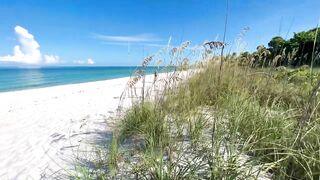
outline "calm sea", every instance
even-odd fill
[[[117,78],[126,77],[131,75],[137,67],[53,67],[49,68],[28,69],[14,68],[0,68],[0,92],[11,91],[52,86],[59,85],[78,83],[95,81],[112,79]],[[156,67],[148,67],[146,71],[147,74],[152,73],[156,70]]]

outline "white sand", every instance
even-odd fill
[[[0,93],[0,179],[51,179],[58,176],[59,173],[66,174],[71,173],[67,170],[72,168],[75,157],[84,158],[79,155],[81,143],[104,144],[111,138],[110,127],[106,121],[107,117],[115,112],[119,102],[119,97],[124,89],[129,78],[122,78],[110,80],[59,86],[44,88]]]
[[[0,180],[13,179],[70,179],[66,176],[74,175],[75,165],[81,163],[89,167],[93,164],[89,161],[92,157],[85,157],[92,155],[95,146],[106,146],[110,141],[112,137],[112,126],[115,122],[109,117],[114,117],[120,101],[120,97],[125,88],[130,77],[117,79],[85,83],[59,86],[44,88],[0,93]],[[154,86],[154,75],[147,75],[145,81],[145,94],[152,95],[148,97],[153,97],[154,93],[159,93],[161,85],[165,83],[163,80],[168,78],[168,74],[163,73],[158,76],[156,84]],[[135,86],[137,91],[134,92],[135,96],[141,94],[142,81],[140,80]],[[130,106],[131,99],[128,98],[120,104],[125,108]],[[132,89],[124,95],[132,98]],[[188,76],[186,72],[179,75],[181,77]]]

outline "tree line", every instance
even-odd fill
[[[303,65],[307,65],[320,66],[320,28],[316,28],[309,30],[296,33],[295,32],[293,37],[287,40],[286,40],[280,36],[273,37],[268,44],[268,48],[262,45],[259,45],[254,52],[250,53],[248,52],[244,52],[240,54],[240,62],[244,64],[248,63],[256,67],[279,66],[287,66],[298,67]]]

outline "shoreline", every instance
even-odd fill
[[[0,91],[0,95],[6,93],[11,93],[23,91],[29,91],[42,89],[53,88],[65,86],[70,86],[84,84],[88,84],[92,83],[108,81],[124,79],[128,79],[132,76],[125,76],[127,77],[123,77],[108,79],[102,80],[98,80],[83,82],[79,82],[63,84],[59,84],[50,86],[38,87],[22,89],[11,90],[7,91]],[[147,76],[150,74],[145,75]]]
[[[90,70],[89,75],[91,75],[79,79],[67,74],[64,75],[60,73],[58,78],[57,76],[54,80],[47,75],[44,75],[48,72],[41,72],[44,76],[39,83],[32,84],[28,83],[24,84],[21,80],[21,76],[17,76],[13,75],[13,71],[9,73],[9,77],[3,76],[4,73],[0,74],[0,78],[4,79],[5,81],[0,81],[0,93],[9,92],[20,91],[34,89],[51,87],[65,85],[69,85],[76,84],[93,82],[110,80],[129,77],[134,76],[134,73],[137,67],[133,66],[123,67],[116,67],[118,66],[111,67],[108,66],[104,67],[92,67],[98,70],[97,73],[92,73],[92,69],[87,67],[83,67]],[[155,71],[157,71],[156,67],[147,67],[145,74],[150,76]],[[11,83],[7,84],[5,79],[10,79],[14,80],[15,78],[18,80],[15,84]],[[75,69],[77,71],[73,71],[67,70],[73,73],[79,73],[78,69],[82,67],[70,67],[69,69]],[[62,69],[68,69],[69,68],[42,68],[39,70]],[[8,69],[11,70],[20,70],[24,71],[29,69]],[[116,68],[119,68],[119,72],[115,71]],[[87,73],[85,69],[83,73]],[[30,75],[35,74],[35,71]],[[104,69],[108,67],[110,69]],[[68,76],[67,78],[62,76]],[[53,74],[54,76],[57,74]],[[81,78],[81,74],[79,74]],[[38,70],[40,69],[35,69]]]

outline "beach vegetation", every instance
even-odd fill
[[[138,75],[131,78],[120,101],[124,101],[129,98],[132,104],[130,108],[123,108],[120,102],[119,115],[119,121],[115,129],[118,135],[114,137],[110,148],[108,164],[113,170],[112,178],[135,179],[320,179],[320,124],[318,92],[320,87],[320,74],[312,64],[317,65],[319,48],[317,28],[306,32],[296,33],[292,39],[286,40],[280,37],[276,37],[271,40],[268,48],[260,45],[254,53],[244,52],[240,54],[224,55],[221,64],[222,56],[218,53],[225,44],[212,41],[204,44],[204,48],[200,56],[194,56],[198,61],[191,66],[189,62],[191,58],[185,55],[190,43],[185,43],[168,51],[170,59],[170,67],[181,67],[171,69],[161,77],[158,74],[148,86],[142,70],[137,70]],[[147,59],[149,64],[153,59]],[[159,58],[155,54],[154,59]]]

